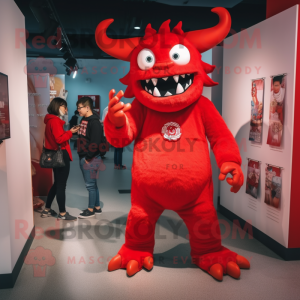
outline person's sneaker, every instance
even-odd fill
[[[77,217],[71,216],[67,211],[65,215],[58,214],[57,219],[59,219],[69,221],[73,221],[77,220]]]
[[[52,216],[58,215],[57,214],[54,210],[50,209],[51,210],[45,210],[45,209],[41,212],[41,216],[42,218]]]
[[[95,206],[93,212],[96,214],[101,214],[102,213],[102,209],[101,208],[97,209],[96,210]]]
[[[94,210],[92,213],[89,209],[85,209],[84,211],[83,209],[83,212],[79,214],[78,218],[89,218],[94,216],[95,214]]]

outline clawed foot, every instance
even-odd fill
[[[149,271],[153,268],[153,257],[151,253],[150,252],[138,251],[130,249],[123,245],[118,254],[111,259],[108,266],[108,271],[112,271],[120,269],[126,269],[127,271],[127,275],[130,277],[134,275],[142,269],[143,267]]]
[[[223,247],[221,251],[207,254],[200,256],[196,258],[196,264],[202,269],[208,272],[211,276],[220,281],[224,280],[223,279],[223,275],[226,274],[236,279],[239,279],[241,274],[240,269],[249,269],[250,265],[249,261],[244,257],[237,254]]]

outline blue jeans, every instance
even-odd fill
[[[88,208],[92,208],[100,206],[100,199],[99,192],[97,184],[97,181],[99,173],[99,168],[101,160],[100,156],[93,158],[88,164],[85,162],[85,158],[80,159],[80,166],[85,182],[86,187],[89,193],[89,203]]]
[[[118,166],[119,164],[122,168],[122,158],[123,148],[115,148],[114,155],[114,164]]]

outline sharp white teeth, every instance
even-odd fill
[[[168,90],[167,93],[166,92],[165,96],[172,96],[172,95]]]
[[[166,81],[168,78],[169,77],[163,77],[165,78],[161,78]]]
[[[181,75],[180,76],[184,78],[185,78],[185,74]]]
[[[151,94],[152,94],[152,90],[149,89],[148,93],[149,92]]]
[[[158,85],[157,84],[158,79],[157,78],[153,78],[151,79],[152,81],[154,86]]]
[[[193,84],[192,83],[191,78],[189,81],[189,85]]]
[[[153,92],[153,96],[160,97],[161,95],[158,89],[155,87]]]
[[[178,83],[176,91],[176,94],[180,94],[184,92],[184,90],[181,84],[179,83]]]
[[[185,88],[186,90],[189,86],[189,84],[186,84]]]
[[[178,83],[179,77],[179,75],[174,75],[173,77],[176,83]]]
[[[147,78],[146,83],[149,83],[150,79],[148,79]]]
[[[148,89],[145,85],[145,90],[148,91]]]

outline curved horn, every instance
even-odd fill
[[[220,43],[226,37],[230,30],[231,26],[231,17],[229,13],[226,9],[221,7],[218,7],[210,10],[218,15],[220,19],[219,24],[213,27],[208,29],[192,31],[185,34],[185,37],[197,48],[200,53],[202,53],[212,48]]]
[[[135,47],[139,44],[141,37],[128,38],[124,39],[112,39],[107,36],[106,32],[108,27],[115,19],[107,19],[102,21],[98,25],[96,29],[95,36],[96,42],[99,48],[108,54],[118,59],[126,61],[130,61],[130,56]]]

